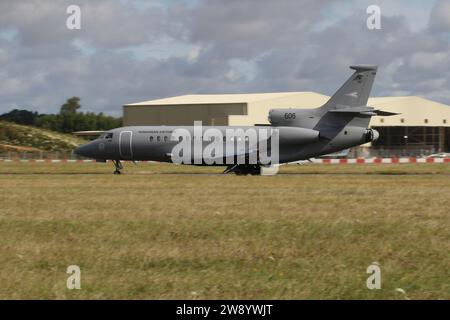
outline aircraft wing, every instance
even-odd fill
[[[77,136],[99,136],[107,131],[76,131],[71,133]]]
[[[215,161],[216,163],[220,161],[221,159],[224,164],[227,163],[227,159],[233,159],[236,157],[240,157],[247,158],[251,156],[257,156],[258,151],[255,147],[255,149],[246,150],[230,152],[226,151],[224,155],[221,157],[213,157],[208,159],[209,163]]]
[[[348,156],[350,149],[349,147],[348,149],[346,149],[336,152],[319,156],[319,158],[329,158],[344,157]]]
[[[210,163],[220,163],[220,159],[224,165],[225,164],[227,163],[227,159],[233,159],[236,157],[244,157],[246,158],[251,156],[249,155],[252,155],[257,154],[258,150],[254,149],[256,150],[250,150],[247,152],[244,151],[240,152],[226,152],[222,157],[216,156],[218,157],[212,157],[206,158],[204,157],[199,160],[207,161]],[[166,153],[167,158],[168,157],[172,157],[173,153]],[[193,157],[191,160],[193,164],[197,158]]]

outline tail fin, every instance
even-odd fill
[[[349,67],[355,71],[352,75],[344,84],[329,100],[322,108],[327,110],[334,109],[338,109],[344,107],[353,107],[366,106],[372,87],[378,66],[364,65],[357,65]]]

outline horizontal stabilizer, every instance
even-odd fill
[[[360,106],[362,107],[348,107],[337,109],[331,110],[328,112],[335,113],[358,113],[369,112],[373,112],[374,110],[373,108],[364,106]]]
[[[373,109],[375,108],[364,106],[360,106],[362,107],[346,107],[338,109],[330,110],[328,111],[331,113],[354,113],[362,115],[377,116],[389,116],[398,115],[401,113],[396,113],[379,110]]]
[[[377,116],[390,116],[399,115],[402,113],[396,113],[384,111],[379,110],[375,110],[372,112],[376,113]]]
[[[349,68],[352,69],[358,72],[365,71],[375,71],[377,70],[377,66],[373,65],[354,65]]]

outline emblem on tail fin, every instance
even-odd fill
[[[351,93],[346,94],[344,95],[356,98],[358,97],[358,91],[357,93],[356,91]]]

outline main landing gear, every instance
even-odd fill
[[[121,171],[119,170],[123,169],[123,167],[120,161],[121,160],[112,160],[113,164],[115,165],[115,169],[114,174],[121,174]]]
[[[254,175],[261,175],[261,166],[259,165],[240,165],[234,164],[236,165],[231,165],[227,167],[227,169],[222,173],[234,173],[237,175],[249,175],[247,174]]]

